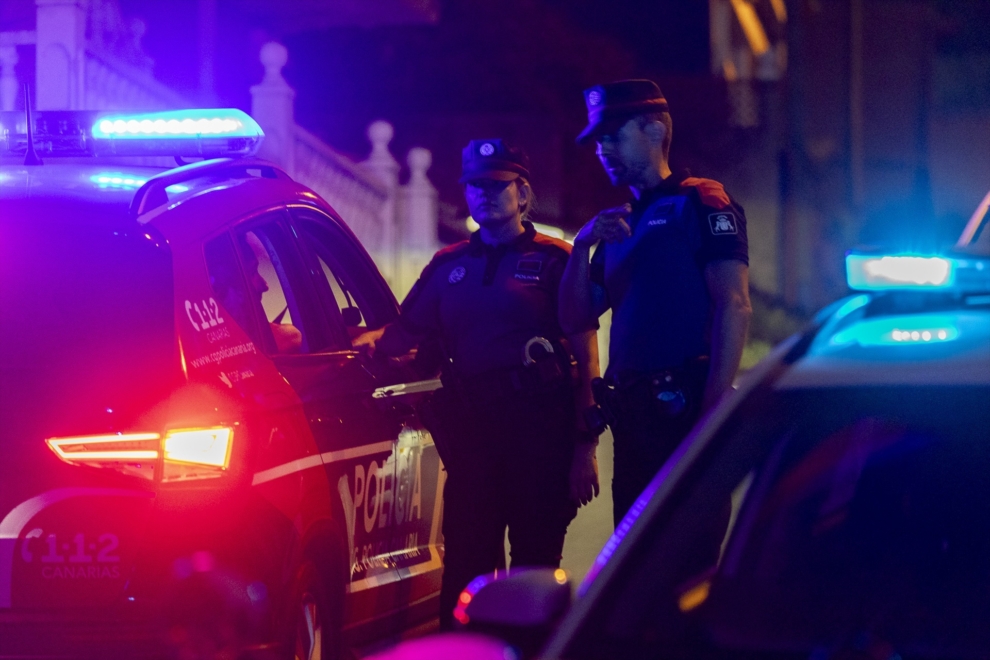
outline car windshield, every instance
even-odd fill
[[[124,428],[162,396],[178,373],[173,315],[171,258],[167,247],[135,224],[129,228],[51,221],[31,223],[5,205],[0,211],[0,359],[0,439],[4,446],[19,442],[37,443],[48,434],[86,434]]]
[[[768,391],[752,396],[729,420],[673,498],[669,512],[659,514],[613,578],[566,655],[575,658],[897,658],[985,658],[990,639],[990,388],[982,386]]]

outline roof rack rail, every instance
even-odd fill
[[[131,202],[129,211],[132,216],[137,217],[153,209],[168,203],[167,188],[171,186],[206,176],[222,176],[236,178],[247,178],[255,175],[251,174],[251,170],[259,171],[262,178],[274,178],[291,179],[285,172],[272,163],[258,160],[245,160],[229,158],[216,158],[186,165],[169,170],[151,178],[138,189]]]

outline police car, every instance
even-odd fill
[[[954,249],[941,255],[854,253],[847,255],[847,279],[854,294],[821,312],[807,331],[790,339],[745,377],[736,396],[708,414],[663,467],[604,548],[570,605],[566,575],[559,571],[525,571],[500,579],[482,575],[462,594],[456,616],[470,630],[510,641],[501,651],[513,657],[585,659],[688,658],[812,660],[978,659],[990,651],[990,380],[990,194]],[[382,660],[428,657],[429,639],[381,655]],[[496,658],[491,638],[467,637],[460,643],[477,645],[477,653],[459,652],[462,658]]]
[[[95,657],[331,657],[342,647],[392,635],[435,617],[441,567],[440,519],[443,473],[431,438],[416,416],[418,399],[439,385],[419,372],[414,358],[369,360],[351,349],[351,336],[397,318],[397,302],[373,263],[341,218],[321,198],[270,163],[250,159],[264,135],[252,118],[236,110],[188,110],[153,114],[74,113],[0,114],[0,466],[0,657],[88,655]],[[172,168],[123,164],[162,156],[210,158]]]

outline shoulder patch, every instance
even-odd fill
[[[720,210],[731,206],[731,201],[722,184],[714,180],[695,177],[688,177],[681,182],[681,188],[692,188],[697,192],[702,203],[717,210]]]
[[[737,220],[734,213],[729,211],[708,214],[709,225],[713,235],[738,234]]]
[[[468,239],[454,244],[447,246],[436,252],[431,260],[423,270],[419,279],[425,282],[430,279],[435,271],[444,264],[463,255],[470,245]]]

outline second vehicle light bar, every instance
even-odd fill
[[[849,253],[846,257],[847,282],[850,288],[859,291],[904,290],[941,290],[968,293],[990,292],[990,263],[989,259],[930,255]]]

